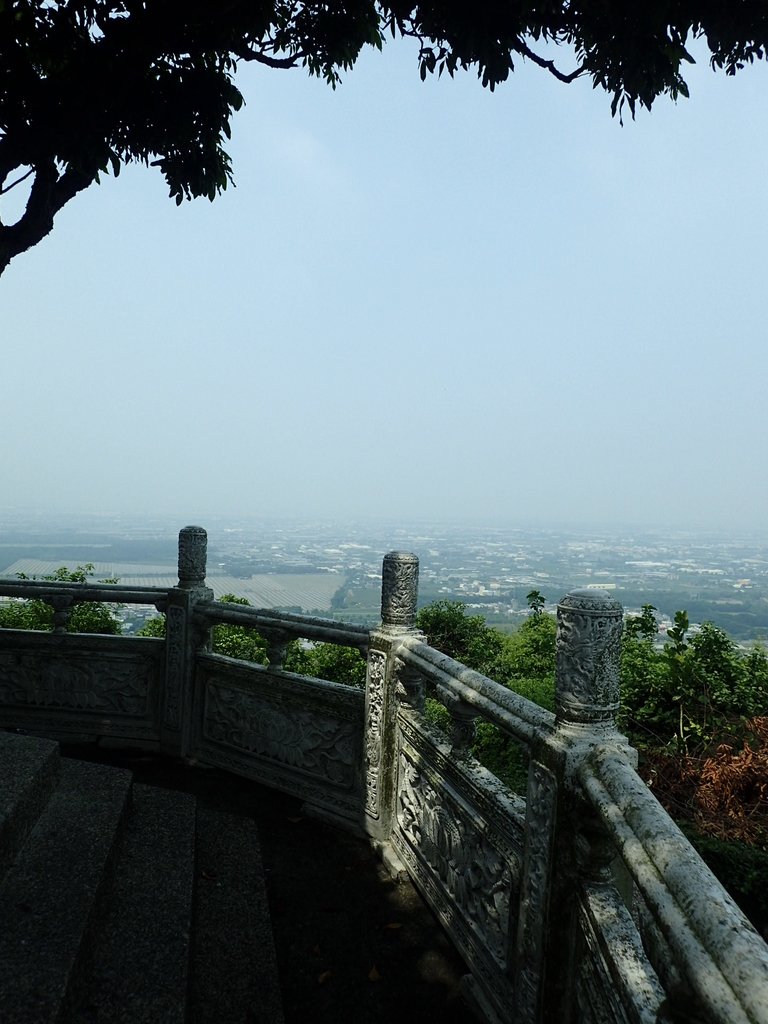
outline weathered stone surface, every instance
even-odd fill
[[[567,595],[558,605],[558,630],[556,642],[557,671],[556,702],[558,719],[562,721],[594,724],[613,721],[619,706],[619,649],[623,619],[623,613],[620,603],[610,598],[606,592],[591,590],[577,590]]]
[[[195,910],[195,928],[191,965],[192,1007],[191,1024],[261,1024],[282,1024],[283,1014],[275,951],[257,828],[254,821],[203,802],[198,807],[197,836],[197,880]]]
[[[393,551],[383,561],[382,626],[372,632],[319,619],[212,605],[205,581],[205,536],[201,528],[189,528],[180,537],[179,588],[146,599],[169,610],[166,642],[118,638],[0,632],[0,724],[156,741],[164,751],[220,767],[294,794],[347,829],[364,829],[377,846],[405,865],[466,958],[475,979],[475,995],[490,1019],[571,1024],[662,1021],[689,1003],[706,1024],[768,1024],[768,950],[659,806],[634,771],[635,754],[615,728],[622,609],[609,595],[591,590],[569,593],[559,605],[556,716],[429,647],[414,630],[419,560],[413,555]],[[291,636],[353,645],[369,651],[366,693],[205,653],[206,632],[217,621],[264,627],[277,650]],[[471,719],[484,718],[521,745],[531,758],[526,800],[514,796],[470,757]],[[33,993],[15,942],[42,942],[43,927],[16,913],[13,936],[0,934],[0,962],[10,966],[13,992],[29,994],[29,1009],[13,1020],[48,1021],[55,1001],[49,981]],[[53,922],[51,947],[63,956],[59,989],[76,965],[63,936],[85,928],[81,911]],[[425,686],[436,687],[454,716],[453,736],[445,737],[423,720]],[[26,846],[36,851],[35,872],[47,872],[36,834],[54,815],[70,841],[56,796],[46,808]],[[91,811],[82,810],[71,830],[109,859],[109,845],[82,825]],[[76,889],[79,908],[92,904],[100,883],[84,893],[84,879],[55,874],[51,877]],[[5,786],[7,791],[38,786],[32,763]],[[15,866],[0,889],[0,915],[18,911],[6,888]],[[12,846],[29,826],[11,823]],[[60,594],[62,609],[75,593],[69,584]],[[146,656],[147,678],[135,667]],[[641,908],[633,921],[624,904]]]
[[[21,847],[50,796],[58,779],[59,761],[59,747],[52,741],[0,732],[0,878]]]
[[[382,624],[384,628],[408,629],[413,627],[415,620],[418,591],[419,560],[417,556],[408,552],[393,551],[384,556],[382,578],[382,599],[381,606]]]
[[[361,776],[364,695],[361,690],[241,663],[214,654],[199,657],[197,682],[198,704],[190,742],[190,756],[202,762],[219,766],[293,794],[340,818],[359,819],[362,807]]]
[[[205,586],[207,559],[207,533],[204,528],[197,526],[187,526],[180,531],[178,549],[178,565],[179,587],[185,589],[192,589]]]
[[[65,1018],[69,1024],[91,1024],[94,1020],[120,1024],[186,1024],[188,977],[195,854],[195,798],[187,794],[146,786],[133,785],[130,811],[115,851],[114,871],[104,895],[104,906],[92,928],[77,983],[67,1001]]]
[[[68,986],[73,983],[82,960],[83,944],[107,875],[107,869],[127,807],[131,778],[129,772],[92,764],[68,761],[61,764],[58,786],[30,834],[15,864],[8,870],[0,888],[0,977],[3,1024],[45,1024],[56,1021]]]

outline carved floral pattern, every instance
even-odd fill
[[[100,660],[95,663],[85,659],[48,657],[44,660],[16,655],[0,657],[0,704],[14,706],[29,706],[91,711],[99,713],[144,716],[148,711],[149,671],[146,663]]]
[[[350,787],[353,781],[353,732],[349,725],[321,716],[315,711],[271,704],[256,695],[210,682],[207,687],[203,735],[206,740],[236,748],[322,778],[336,785]]]
[[[496,961],[504,967],[507,958],[510,898],[512,879],[509,866],[492,845],[489,839],[459,807],[437,792],[427,777],[405,753],[401,750],[397,823],[405,840],[420,856],[453,904],[459,908],[470,926],[480,937]]]
[[[365,737],[365,772],[366,792],[365,807],[368,814],[375,818],[379,817],[379,777],[382,752],[382,741],[384,710],[384,688],[386,665],[386,657],[382,652],[373,650],[369,652],[368,665],[367,692],[367,715]]]

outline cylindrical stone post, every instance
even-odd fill
[[[384,555],[382,573],[382,594],[381,607],[382,625],[386,630],[399,631],[413,629],[415,623],[418,587],[419,559],[414,553],[393,551]]]
[[[178,574],[179,578],[178,587],[187,590],[205,587],[207,552],[207,533],[204,528],[197,526],[186,526],[179,532],[178,555]]]
[[[623,610],[620,603],[601,590],[581,589],[567,594],[557,607],[558,621],[556,644],[556,710],[558,723],[592,727],[609,727],[614,724],[619,705],[619,677],[620,643],[623,621]]]

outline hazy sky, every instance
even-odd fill
[[[491,95],[470,75],[420,83],[413,46],[395,43],[363,58],[336,92],[301,73],[248,68],[237,79],[248,104],[235,119],[232,148],[237,185],[217,201],[174,205],[157,170],[132,167],[78,197],[60,215],[49,239],[15,260],[0,281],[4,442],[0,450],[1,504],[60,510],[119,509],[170,513],[190,522],[215,512],[263,515],[607,522],[765,528],[768,524],[768,473],[766,469],[766,250],[768,246],[768,67],[757,65],[732,79],[710,72],[705,60],[690,71],[691,100],[657,105],[622,128],[610,115],[610,98],[584,82],[566,86],[527,66]]]

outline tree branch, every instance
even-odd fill
[[[34,173],[34,168],[30,168],[26,173],[7,186],[0,189],[0,195],[6,194],[12,189],[21,183]]]
[[[515,49],[519,54],[531,60],[538,66],[548,71],[557,79],[562,82],[567,84],[572,82],[577,78],[584,74],[586,69],[582,66],[580,66],[570,73],[566,74],[560,71],[555,65],[553,60],[545,60],[529,48],[522,40],[518,39]]]
[[[11,259],[34,246],[52,230],[55,216],[64,205],[78,193],[90,185],[95,179],[95,173],[90,175],[70,167],[60,175],[52,158],[33,166],[30,171],[34,177],[24,213],[15,224],[7,226],[0,225],[0,275],[6,269]]]
[[[299,51],[295,55],[283,58],[276,58],[262,51],[253,50],[246,48],[236,48],[233,51],[238,58],[247,61],[255,61],[275,69],[291,69],[297,67],[300,61],[304,59],[307,55],[304,51]]]

